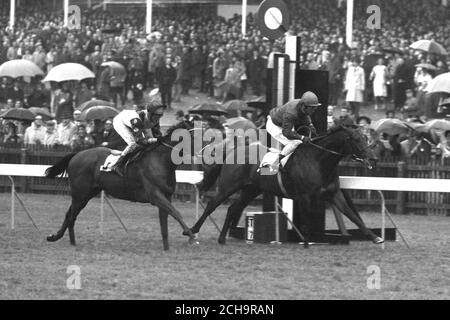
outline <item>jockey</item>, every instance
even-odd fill
[[[298,145],[302,143],[309,143],[311,134],[316,134],[316,130],[310,117],[313,114],[317,107],[321,106],[316,95],[312,92],[308,91],[303,94],[302,98],[293,100],[281,106],[271,110],[270,114],[267,119],[266,129],[270,135],[284,146],[280,154],[279,161],[285,156],[293,152]],[[301,131],[302,135],[297,131]]]
[[[113,122],[113,126],[116,131],[123,139],[127,143],[127,147],[122,152],[121,156],[112,169],[116,170],[120,174],[122,173],[117,170],[125,156],[135,150],[139,144],[151,144],[157,142],[162,135],[160,129],[160,120],[163,115],[166,106],[158,101],[153,101],[148,104],[139,106],[137,110],[124,110],[114,117]]]

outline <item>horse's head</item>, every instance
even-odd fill
[[[359,127],[355,126],[341,126],[341,129],[346,135],[343,154],[347,156],[351,156],[352,160],[358,161],[364,164],[367,168],[372,169],[376,164],[377,158],[375,154],[371,148],[369,148],[368,141],[367,137],[362,132]]]

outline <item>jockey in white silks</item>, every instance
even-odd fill
[[[280,160],[291,153],[302,143],[309,143],[311,134],[316,134],[316,130],[312,122],[310,115],[313,114],[317,107],[321,106],[316,95],[312,92],[309,91],[304,93],[301,99],[292,100],[281,106],[271,110],[270,114],[267,119],[266,128],[267,132],[276,140],[284,146],[280,154]],[[297,131],[301,131],[305,135],[302,135]]]
[[[125,156],[135,150],[139,144],[151,144],[157,142],[162,135],[160,129],[159,121],[163,115],[166,106],[156,101],[140,107],[141,111],[133,110],[124,110],[114,117],[113,122],[113,126],[116,131],[123,139],[126,142],[127,146],[122,152],[121,156],[112,169],[115,169],[119,174],[123,173],[117,169],[120,169],[120,165]]]

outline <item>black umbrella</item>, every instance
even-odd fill
[[[27,121],[32,121],[35,119],[36,115],[31,111],[27,109],[21,108],[14,108],[8,110],[2,114],[0,116],[1,118],[6,119],[12,120]]]
[[[403,54],[403,51],[397,48],[390,46],[391,47],[386,47],[382,49],[383,52],[397,54]]]
[[[49,111],[46,108],[32,107],[28,109],[28,110],[32,112],[36,115],[41,115],[44,121],[52,120],[53,118],[53,117]]]
[[[227,115],[228,113],[223,107],[216,103],[202,103],[202,104],[195,106],[188,111],[189,113],[196,114],[202,114],[221,115]]]

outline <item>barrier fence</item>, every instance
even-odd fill
[[[439,179],[450,179],[450,162],[432,161],[425,165],[412,159],[403,162],[397,159],[389,159],[378,163],[377,169],[369,171],[357,162],[341,162],[339,170],[340,176],[383,177]],[[408,213],[442,215],[450,215],[450,197],[449,193],[433,192],[388,191],[384,192],[387,209],[400,214]],[[64,156],[70,151],[66,149],[56,150],[42,147],[12,148],[0,147],[0,163],[52,165]],[[38,177],[17,177],[16,182],[16,187],[19,192],[62,194],[69,194],[69,188],[67,179],[60,179],[56,184],[54,180]],[[350,195],[359,209],[373,210],[379,208],[379,198],[377,194],[369,190],[349,190]],[[174,196],[176,200],[194,202],[196,197],[196,190],[192,185],[181,183],[177,185]],[[9,178],[0,176],[0,192],[9,192],[10,184]],[[201,170],[200,165],[181,165],[179,170]],[[209,195],[215,194],[213,190]]]

